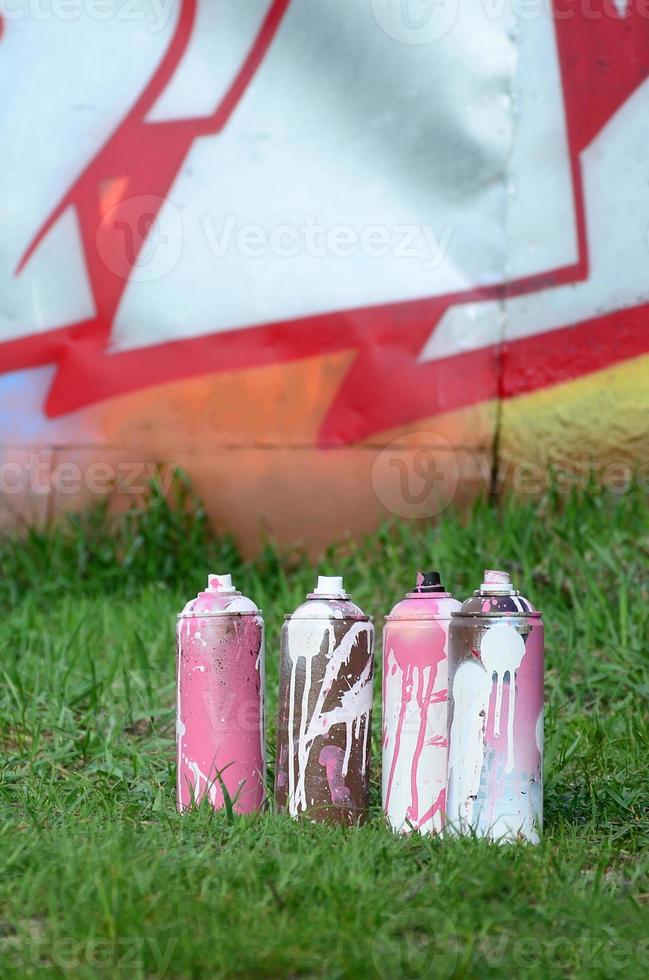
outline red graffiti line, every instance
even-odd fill
[[[95,317],[40,335],[33,335],[1,345],[3,371],[54,362],[60,367],[46,403],[47,413],[55,416],[94,399],[94,381],[106,360],[105,349],[115,316],[133,268],[147,240],[148,235],[193,142],[201,136],[218,134],[225,127],[258,69],[276,33],[290,0],[274,0],[242,65],[214,113],[203,118],[164,122],[145,122],[147,114],[168,85],[186,51],[195,25],[198,0],[182,0],[175,32],[163,60],[130,112],[47,218],[24,253],[17,268],[19,273],[65,210],[73,206],[78,217],[88,276],[96,311]],[[130,389],[152,382],[147,376],[131,379]],[[132,202],[145,201],[145,210],[134,218]],[[107,191],[111,199],[110,220],[105,220]],[[78,375],[79,362],[91,372]],[[124,230],[134,232],[125,243]]]
[[[572,9],[571,0],[555,0],[555,25],[566,110],[578,251],[577,263],[499,285],[414,301],[348,310],[211,334],[113,354],[105,348],[127,280],[110,272],[97,252],[124,258],[124,241],[119,228],[120,203],[139,195],[159,199],[147,219],[157,215],[194,139],[219,133],[225,126],[262,61],[286,11],[290,0],[274,1],[242,67],[215,113],[203,119],[147,124],[144,117],[169,82],[185,52],[195,22],[196,0],[184,0],[172,42],[156,73],[130,113],[43,225],[21,260],[21,268],[57,218],[72,204],[77,212],[97,315],[92,319],[0,345],[3,371],[55,362],[58,369],[44,409],[50,415],[60,415],[94,402],[144,387],[202,374],[252,367],[345,350],[358,353],[324,419],[319,436],[322,446],[356,441],[381,430],[499,396],[506,398],[576,378],[649,351],[646,305],[561,326],[543,333],[419,364],[417,357],[444,313],[456,304],[514,297],[588,279],[587,223],[582,188],[580,154],[649,74],[649,26],[633,4],[620,20],[611,16],[607,0],[592,0],[592,9],[602,16],[585,18]],[[102,223],[102,187],[121,180],[124,187],[108,222]],[[151,223],[149,219],[127,258],[131,268],[144,245]],[[121,224],[133,223],[126,209]]]

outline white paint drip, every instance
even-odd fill
[[[354,686],[344,693],[339,706],[325,713],[322,709],[327,695],[347,664],[359,636],[365,633],[370,647],[372,626],[366,622],[353,624],[336,647],[332,622],[293,620],[289,621],[287,631],[287,653],[292,663],[289,696],[289,772],[288,801],[289,813],[294,817],[307,807],[305,783],[306,771],[313,745],[317,737],[326,735],[333,725],[343,723],[346,729],[346,746],[342,774],[347,774],[353,736],[353,726],[362,719],[369,728],[369,715],[372,705],[372,663],[370,659]],[[302,658],[305,663],[305,676],[297,751],[297,781],[295,772],[294,719],[296,676],[298,664]],[[309,717],[309,706],[312,690],[312,659],[321,652],[325,640],[327,645],[327,665],[313,711]]]
[[[460,831],[468,831],[473,825],[473,811],[478,795],[484,758],[484,736],[492,682],[491,676],[477,660],[462,662],[456,672],[453,683],[454,712],[450,735],[449,758],[448,807],[449,823]]]
[[[480,651],[482,662],[491,679],[496,674],[496,703],[494,713],[494,736],[500,737],[500,713],[505,675],[509,675],[509,690],[507,736],[507,754],[506,773],[512,772],[514,764],[514,741],[513,737],[516,691],[515,676],[525,654],[525,646],[524,639],[513,626],[506,622],[497,621],[483,634]]]
[[[535,727],[535,739],[538,751],[542,762],[543,758],[544,738],[544,712],[541,708]]]
[[[363,756],[362,754],[362,774],[365,774],[369,757],[368,743],[370,727],[369,722],[369,716],[366,716],[363,721],[364,725]]]
[[[297,810],[295,796],[295,747],[294,742],[295,738],[294,719],[295,692],[296,680],[296,661],[293,659],[291,672],[289,692],[288,735],[288,768],[289,788],[288,804],[290,815],[297,816]]]
[[[346,776],[348,772],[349,758],[350,758],[352,743],[352,732],[347,724],[346,729],[346,740],[345,749],[342,767],[342,775]]]
[[[183,756],[188,769],[192,772],[194,778],[193,791],[192,795],[194,804],[198,804],[204,795],[203,786],[208,794],[210,801],[215,808],[217,804],[216,797],[217,789],[216,780],[210,780],[200,769],[196,762]]]
[[[508,676],[508,700],[506,774],[512,773],[514,766],[514,725],[516,701],[516,675],[525,653],[525,644],[522,636],[507,622],[497,621],[483,634],[480,651],[482,663],[473,660],[462,663],[457,669],[453,683],[454,711],[450,737],[448,805],[449,822],[461,831],[478,830],[474,815],[482,802],[478,800],[485,753],[484,740],[495,674],[496,689],[494,709],[494,737],[500,737],[501,708],[505,677]]]

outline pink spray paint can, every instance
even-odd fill
[[[238,813],[253,812],[263,804],[265,793],[264,698],[264,628],[262,616],[256,605],[234,588],[230,575],[210,575],[207,588],[187,604],[178,617],[177,630],[177,806],[181,812],[206,797],[216,809],[224,806],[224,787]]]
[[[451,614],[461,608],[460,603],[445,591],[437,571],[417,575],[417,586],[387,615],[383,637],[383,682],[382,783],[383,809],[392,827],[399,831],[419,830],[424,833],[440,832],[444,822],[447,764],[447,644]]]
[[[449,709],[450,731],[447,816],[449,829],[459,834],[472,834],[503,842],[521,839],[538,844],[542,830],[543,808],[543,716],[544,640],[541,614],[512,586],[508,573],[486,570],[483,584],[452,618],[449,648]]]

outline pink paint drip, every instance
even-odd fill
[[[444,786],[440,791],[436,800],[426,813],[414,825],[416,829],[420,829],[424,825],[433,820],[436,814],[444,814],[446,807],[446,789]]]
[[[451,612],[460,608],[460,604],[444,593],[428,594],[412,593],[397,606],[388,619],[384,637],[383,730],[384,766],[383,807],[394,825],[400,828],[404,821],[416,828],[421,828],[442,811],[445,803],[445,782],[447,739],[445,711],[439,731],[429,732],[431,705],[447,703],[446,669],[448,624]],[[422,755],[425,746],[439,748],[440,754],[431,770],[422,771]],[[399,705],[393,735],[388,732],[388,720]],[[412,722],[416,727],[416,738],[405,738],[405,730]],[[387,748],[393,742],[393,749],[386,775]],[[403,785],[408,785],[408,801],[403,805]],[[395,786],[399,782],[401,797],[395,803]],[[436,795],[434,799],[429,795],[434,786]],[[425,789],[426,799],[422,800],[422,785]]]
[[[319,756],[319,764],[325,767],[332,803],[350,807],[352,803],[350,791],[346,785],[343,771],[344,765],[344,750],[340,747],[332,744],[322,747]]]
[[[514,725],[515,753],[515,767],[522,772],[533,773],[539,770],[542,762],[542,754],[535,737],[536,728],[543,711],[544,682],[543,672],[543,626],[535,624],[526,641],[526,654],[517,675],[517,698]]]
[[[419,823],[419,793],[417,780],[421,755],[424,746],[429,708],[433,701],[438,702],[447,700],[446,696],[433,698],[433,693],[438,671],[439,664],[446,656],[444,632],[437,623],[431,623],[432,655],[426,690],[421,694],[424,667],[420,662],[419,667],[420,681],[417,699],[420,715],[420,722],[416,745],[411,764],[411,803],[407,812],[408,819],[417,827]]]
[[[424,743],[430,705],[447,699],[447,692],[442,696],[433,697],[439,664],[446,659],[446,632],[437,621],[429,621],[426,630],[412,630],[410,636],[402,623],[400,642],[396,642],[390,647],[396,663],[402,674],[401,691],[401,708],[396,732],[394,752],[388,780],[385,807],[389,807],[396,767],[399,761],[403,728],[407,706],[411,699],[415,668],[418,673],[418,689],[416,697],[420,713],[418,736],[410,767],[411,802],[407,812],[408,818],[415,825],[419,819],[419,795],[417,785],[419,763]],[[430,667],[426,692],[421,692],[424,670]]]

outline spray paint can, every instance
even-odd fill
[[[487,570],[481,586],[451,619],[449,650],[449,709],[450,731],[447,816],[450,829],[460,834],[473,834],[502,842],[520,839],[539,843],[543,813],[543,694],[544,648],[542,616],[512,585],[508,573]]]
[[[440,832],[443,825],[445,808],[448,740],[447,655],[448,632],[452,613],[461,608],[461,604],[445,591],[438,572],[418,573],[416,587],[387,615],[383,638],[383,698],[382,771],[383,809],[392,827],[399,831],[419,830],[424,833]]]
[[[246,813],[257,810],[265,798],[264,695],[264,628],[262,616],[256,605],[233,587],[231,575],[209,575],[207,588],[185,606],[178,618],[177,629],[177,806],[181,812],[206,797],[217,810],[225,805],[224,788],[234,805],[235,812]]]
[[[371,621],[344,591],[342,578],[320,576],[315,589],[292,615],[287,616],[282,630],[275,791],[277,805],[295,818],[303,816],[312,821],[351,825],[363,823],[368,815],[373,681],[373,627]]]

